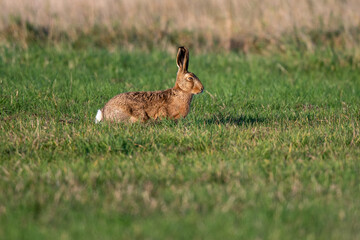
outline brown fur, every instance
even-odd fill
[[[104,120],[117,121],[127,121],[134,122],[139,121],[144,122],[150,119],[160,119],[164,118],[175,119],[183,118],[187,116],[190,109],[190,105],[193,95],[202,92],[204,88],[199,79],[193,73],[188,72],[189,56],[189,51],[184,47],[179,47],[177,55],[177,60],[178,70],[175,85],[173,88],[161,91],[139,92],[129,92],[120,94],[114,97],[106,104],[102,110]]]

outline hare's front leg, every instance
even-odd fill
[[[157,110],[155,116],[154,114],[154,119],[157,120],[165,119],[165,118],[169,117],[168,114],[167,108],[164,106],[163,106],[158,109]]]

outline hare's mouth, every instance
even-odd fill
[[[193,94],[200,94],[204,91],[204,87],[200,88],[195,88],[193,92]]]

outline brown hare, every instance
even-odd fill
[[[95,121],[97,123],[103,120],[107,120],[115,122],[123,122],[121,121],[135,122],[139,121],[144,122],[150,119],[154,119],[154,120],[166,118],[175,120],[180,118],[184,118],[188,115],[192,98],[194,94],[198,94],[203,92],[204,88],[199,79],[193,73],[188,72],[189,58],[189,52],[187,48],[183,47],[179,47],[176,60],[177,62],[178,70],[175,85],[173,88],[161,91],[133,92],[122,93],[109,100],[101,110],[98,110]]]

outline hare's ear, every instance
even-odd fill
[[[189,52],[187,48],[183,47],[179,47],[177,55],[177,65],[179,69],[180,70],[186,72],[188,71],[189,59]]]

